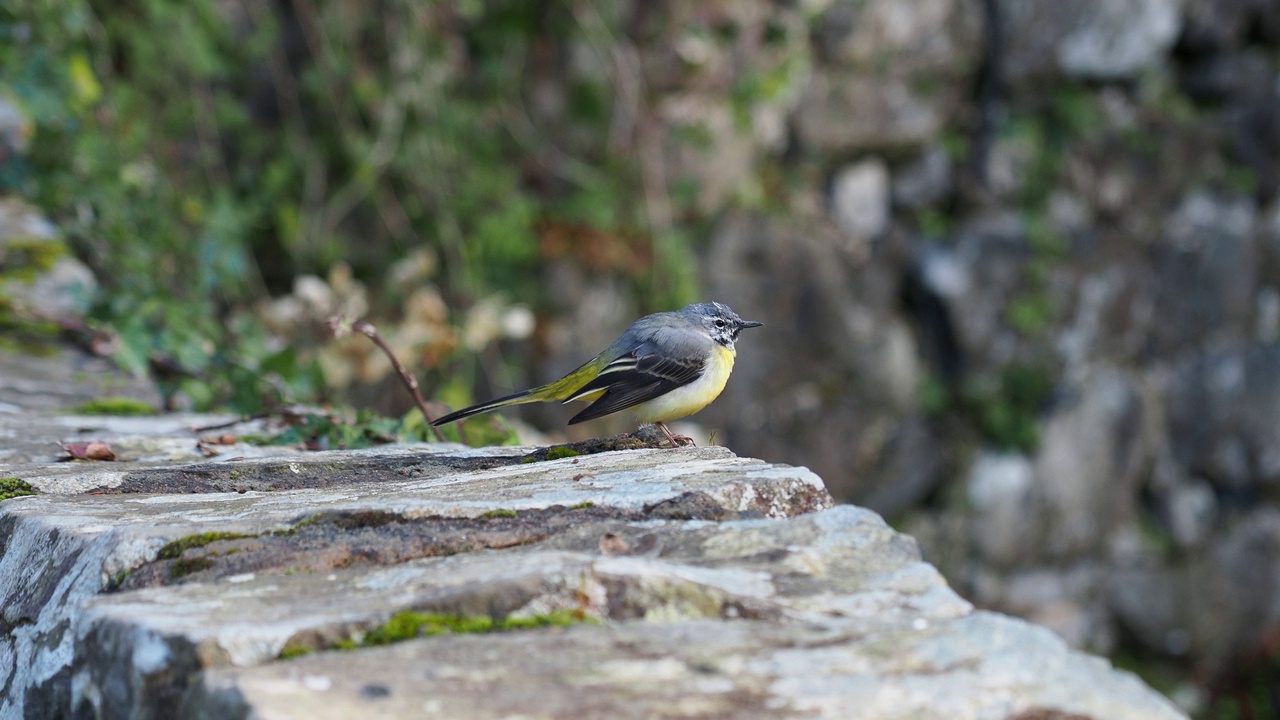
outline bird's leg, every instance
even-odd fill
[[[674,434],[661,422],[655,422],[656,426],[663,432],[672,444],[673,448],[682,446],[685,444],[694,445],[694,441],[690,437]]]

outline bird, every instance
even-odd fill
[[[720,395],[732,371],[736,356],[736,344],[741,330],[762,326],[762,322],[743,320],[723,302],[693,303],[679,310],[649,314],[635,321],[603,351],[559,380],[452,412],[431,422],[435,427],[501,408],[525,403],[558,401],[564,404],[575,401],[591,401],[590,405],[567,421],[570,426],[626,409],[635,413],[641,421],[656,424],[675,448],[690,439],[674,435],[664,423],[697,413]]]

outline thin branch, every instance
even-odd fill
[[[433,419],[420,392],[417,380],[403,365],[389,346],[380,336],[376,329],[371,323],[364,321],[357,321],[350,325],[351,330],[365,335],[371,339],[387,356],[403,382],[413,397],[426,423],[432,430],[438,441],[445,442],[445,438],[439,428],[431,424]],[[342,322],[338,318],[330,319],[330,326],[336,333]]]
[[[191,427],[190,431],[195,434],[199,434],[216,430],[226,429],[241,424],[263,419],[270,417],[274,413],[260,413],[254,415],[244,416],[231,421],[209,425],[196,427]]]

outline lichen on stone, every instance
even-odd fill
[[[195,535],[188,536],[169,543],[160,549],[157,555],[157,559],[179,559],[187,550],[204,546],[219,540],[248,538],[254,536],[241,533],[225,532],[208,532]]]
[[[10,499],[15,497],[33,495],[38,492],[35,488],[28,483],[16,477],[9,477],[5,478],[0,478],[0,501]]]
[[[149,404],[132,398],[111,396],[91,400],[80,405],[73,409],[74,413],[82,415],[142,416],[153,415],[157,412],[155,408]]]
[[[396,614],[385,623],[365,633],[358,638],[350,638],[340,641],[334,646],[338,649],[346,649],[391,644],[419,637],[449,634],[474,634],[533,629],[556,626],[566,626],[581,623],[597,623],[598,621],[578,611],[564,610],[522,617],[509,616],[498,620],[486,615],[445,614],[405,610]]]
[[[556,446],[549,449],[546,454],[544,460],[549,461],[579,456],[582,453],[567,446]]]
[[[170,569],[170,573],[172,577],[176,579],[211,568],[214,564],[213,560],[207,557],[198,557],[189,559],[182,558],[176,559]]]

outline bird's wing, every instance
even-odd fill
[[[706,361],[706,356],[699,352],[659,353],[653,343],[644,343],[633,351],[618,358],[604,368],[598,376],[574,393],[567,402],[604,391],[593,403],[571,419],[569,425],[597,418],[654,399],[695,380],[702,374]]]

